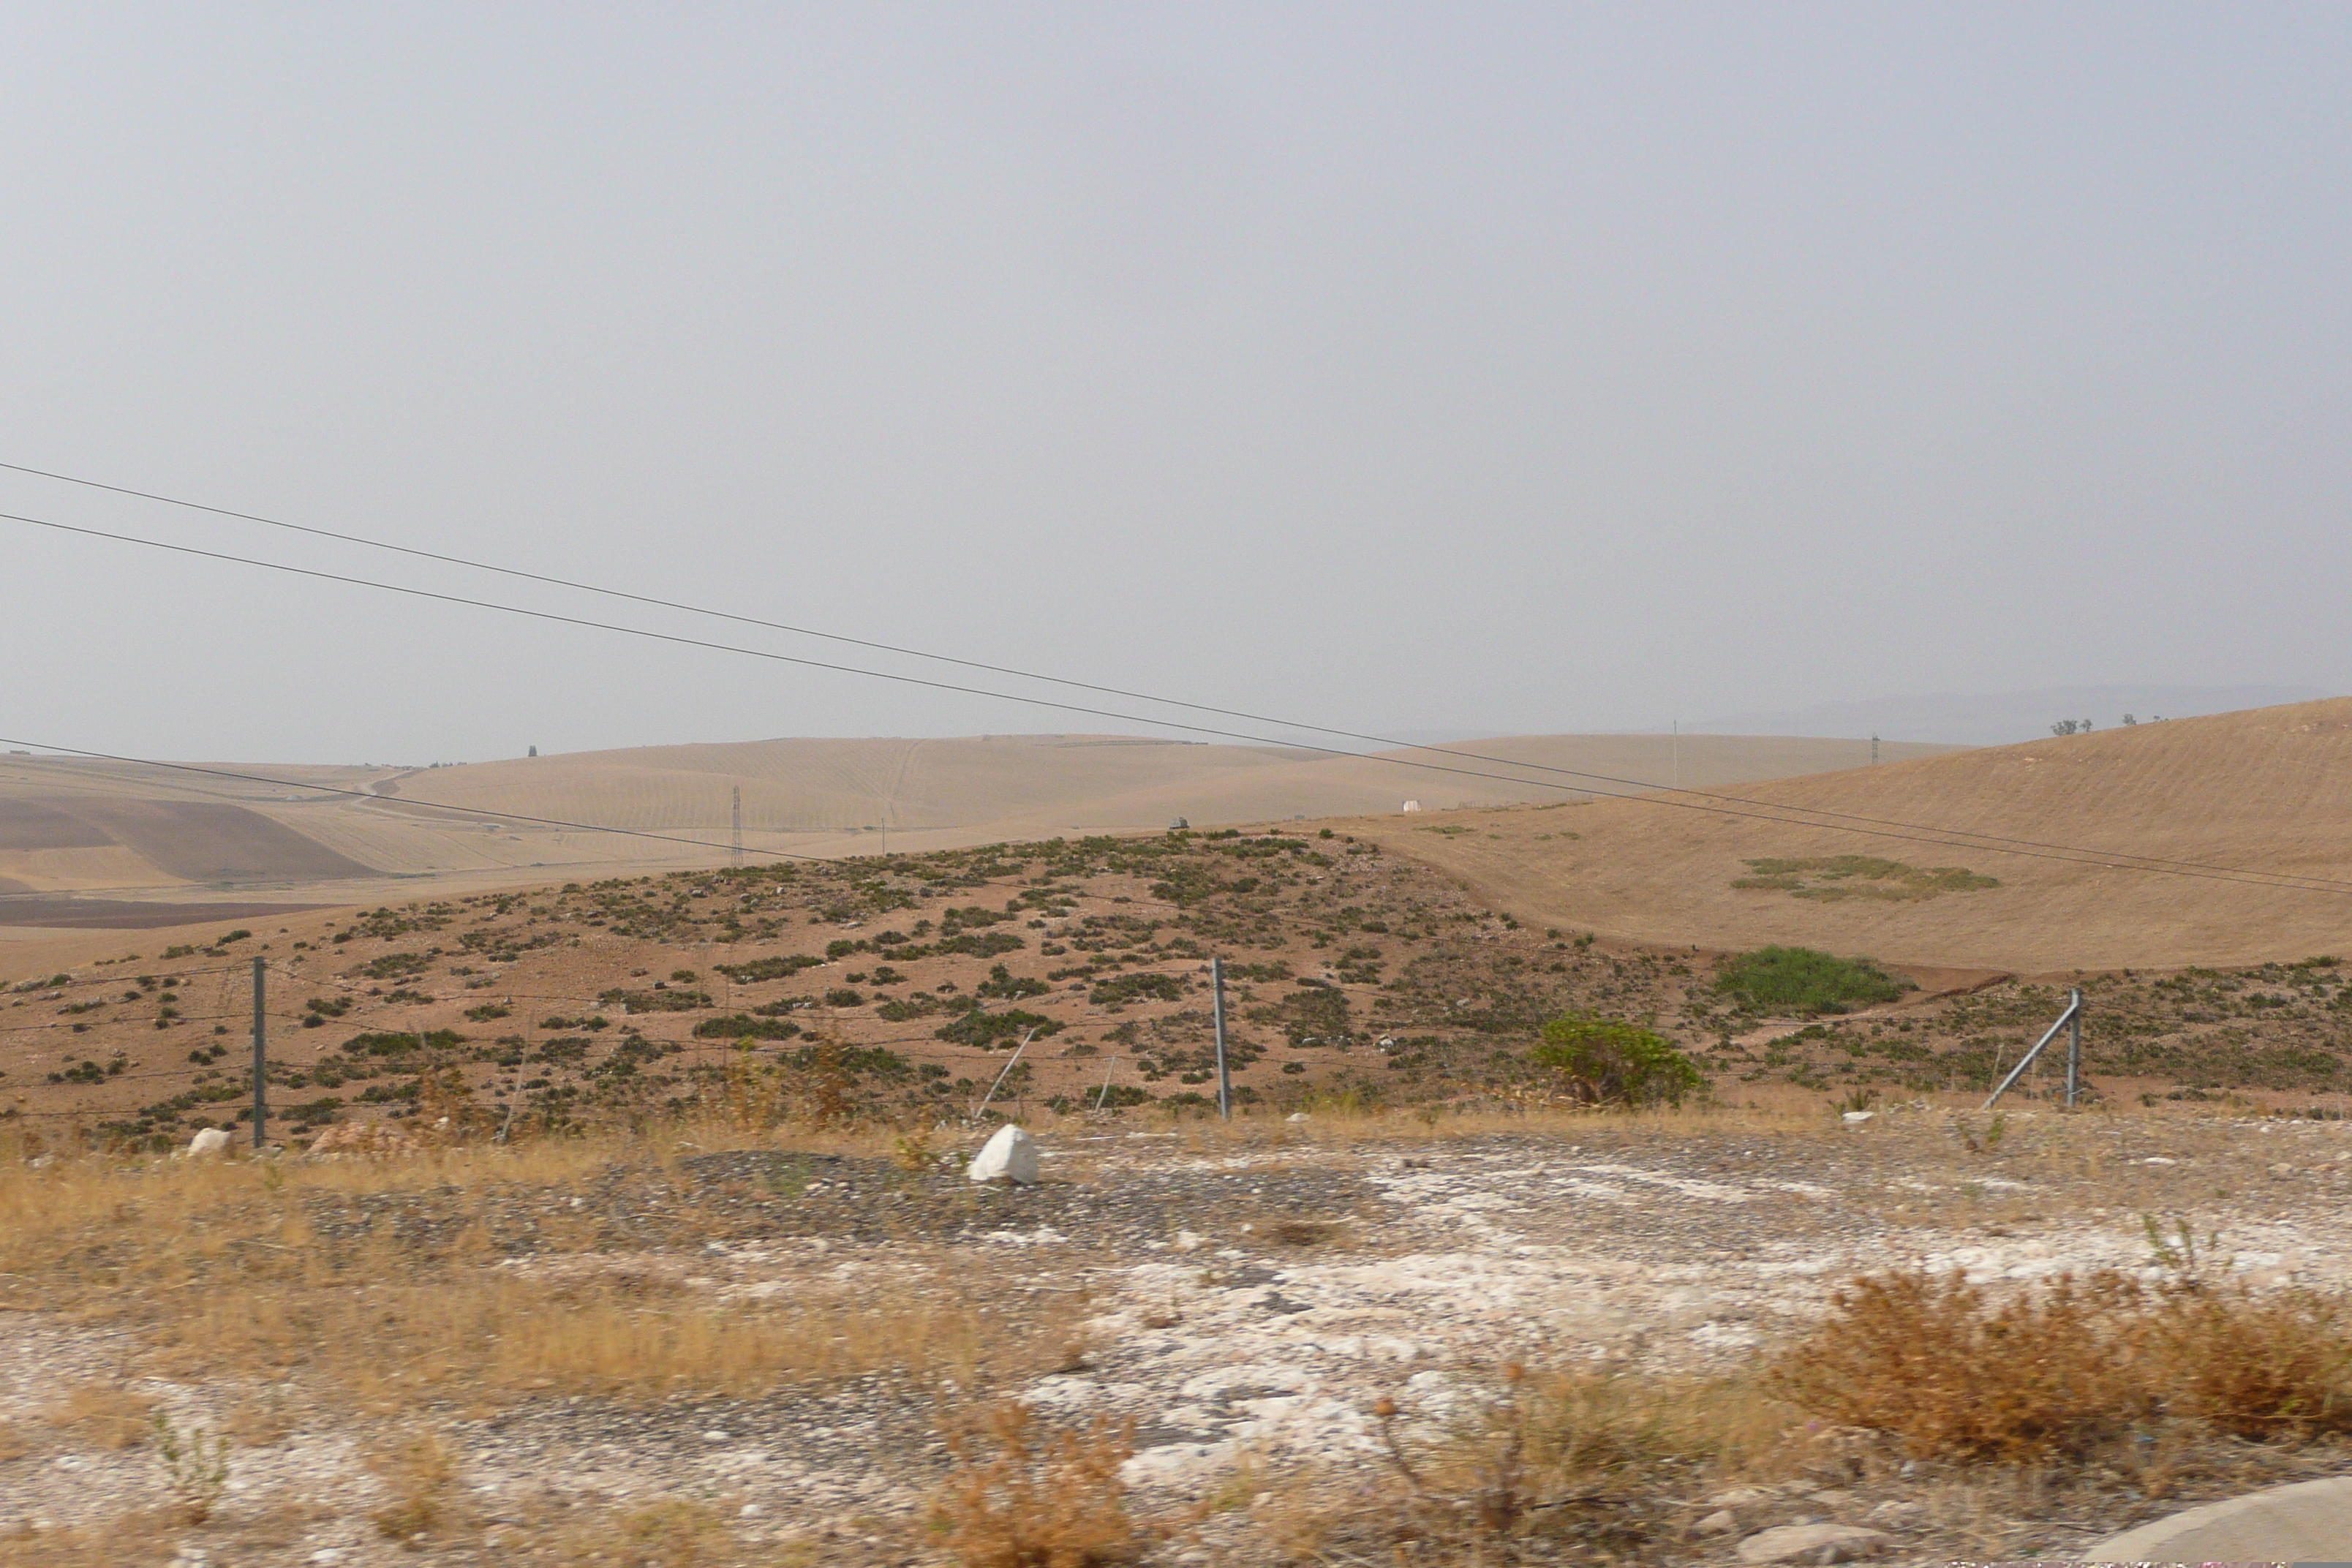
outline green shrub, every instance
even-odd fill
[[[1890,974],[1868,958],[1841,959],[1813,949],[1770,945],[1724,962],[1715,988],[1747,1011],[1803,1016],[1846,1013],[1856,1005],[1890,1001],[1916,987],[1912,983]]]
[[[712,1005],[710,997],[702,991],[660,988],[651,991],[635,991],[615,988],[600,994],[598,1000],[607,1005],[618,1002],[628,1014],[693,1011]]]
[[[1039,1038],[1048,1037],[1065,1027],[1061,1022],[1030,1012],[1013,1009],[996,1015],[974,1010],[935,1030],[936,1037],[949,1042],[991,1048],[1016,1042],[1034,1026]]]
[[[1627,1022],[1587,1016],[1567,1016],[1545,1024],[1542,1042],[1530,1052],[1531,1061],[1561,1076],[1570,1093],[1584,1103],[1619,1105],[1676,1104],[1704,1084],[1699,1069],[1662,1036]]]
[[[425,1032],[373,1032],[358,1035],[344,1043],[341,1048],[347,1055],[399,1056],[416,1049],[446,1050],[464,1043],[465,1037],[447,1028]]]
[[[1089,998],[1090,1004],[1116,1011],[1129,1003],[1146,999],[1181,1001],[1185,990],[1185,982],[1178,975],[1148,972],[1117,976],[1097,983],[1093,986]]]
[[[1045,981],[1028,976],[1013,976],[1003,963],[998,963],[992,967],[988,979],[974,987],[979,995],[1011,1000],[1027,996],[1046,994],[1052,988]]]
[[[713,1017],[698,1022],[692,1033],[697,1037],[707,1038],[786,1040],[799,1037],[802,1032],[800,1026],[787,1019],[738,1014]]]
[[[821,966],[824,961],[813,955],[800,954],[760,959],[739,964],[717,964],[715,969],[739,984],[755,984],[789,977],[802,969]]]

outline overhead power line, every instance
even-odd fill
[[[2091,850],[2058,843],[1745,797],[1717,791],[1684,790],[1679,784],[1640,780],[1441,746],[1420,745],[1384,736],[1093,682],[722,610],[288,521],[23,465],[0,462],[1,469],[350,544],[633,603],[967,668],[1215,716],[1372,743],[1391,750],[1417,752],[1654,792],[1670,790],[1704,799],[1916,832],[1931,832],[1970,842],[2109,856],[2146,864],[2216,872],[2240,869],[2120,851]],[[1066,710],[1267,743],[1281,743],[1277,738],[1234,736],[1231,732],[1089,709]],[[2352,887],[2352,882],[2328,878],[2300,878],[2308,882]],[[1035,701],[1004,693],[980,692],[1002,700]],[[1359,755],[1340,749],[1308,747],[1335,754]],[[902,679],[874,671],[856,670],[874,678]]]
[[[1929,825],[1901,825],[1907,830],[1811,819],[1834,813],[1807,813],[1809,808],[1685,790],[1628,795],[1608,790],[1331,747],[879,670],[368,579],[12,513],[0,513],[1,520],[89,537],[539,620],[713,651],[1134,723],[1153,724],[1257,744],[1277,744],[1379,763],[1580,795],[1628,799],[1723,816],[2058,862],[2306,891],[2352,894],[2352,880],[2177,861],[2077,846],[1996,839]],[[4,742],[78,755],[259,782],[289,788],[326,787],[18,740]],[[605,831],[713,848],[724,847],[639,830],[611,828],[409,800],[405,804],[591,831]],[[1607,777],[1495,758],[1501,765],[1599,781]],[[1611,779],[1647,791],[1656,786]]]

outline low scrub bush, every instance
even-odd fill
[[[984,1437],[959,1436],[950,1443],[960,1466],[939,1499],[934,1517],[963,1568],[1107,1568],[1137,1561],[1141,1542],[1124,1510],[1120,1467],[1133,1451],[1127,1433],[1100,1424],[1086,1432],[1039,1433],[1028,1408],[1010,1403],[989,1414]]]
[[[992,966],[988,979],[974,987],[978,995],[1011,1000],[1048,994],[1052,988],[1045,981],[1030,976],[1016,976],[1012,974],[1006,965],[1000,963]]]
[[[1770,1382],[1790,1401],[1842,1423],[1892,1433],[1920,1457],[2014,1460],[2079,1457],[2141,1423],[2158,1418],[2189,1419],[2241,1437],[2265,1437],[2352,1430],[2352,1321],[2336,1300],[2298,1290],[2261,1296],[2237,1286],[2208,1286],[2189,1276],[2153,1288],[2116,1273],[2055,1279],[2044,1289],[1996,1301],[1962,1276],[1906,1270],[1858,1279],[1834,1297],[1832,1316],[1774,1363]]]
[[[1569,1095],[1585,1104],[1634,1106],[1677,1103],[1705,1085],[1703,1077],[1694,1064],[1662,1036],[1627,1022],[1588,1016],[1568,1016],[1545,1024],[1542,1041],[1528,1053],[1532,1063],[1555,1074]]]
[[[825,960],[814,955],[798,954],[763,958],[736,964],[716,964],[714,970],[740,984],[750,984],[788,978],[804,968],[822,967]]]
[[[1715,988],[1745,1010],[1753,1012],[1801,1016],[1843,1014],[1855,1006],[1891,1001],[1916,986],[1891,974],[1869,959],[1841,959],[1815,949],[1771,945],[1727,960],[1718,973]]]
[[[693,1011],[712,1005],[711,998],[705,993],[698,990],[662,988],[647,991],[616,988],[601,993],[597,1000],[608,1005],[619,1003],[628,1014]]]
[[[1061,1031],[1064,1026],[1060,1021],[1020,1009],[1013,1009],[1001,1013],[970,1012],[934,1031],[936,1037],[957,1044],[991,1047],[1014,1044],[1034,1028],[1041,1040]]]
[[[803,1032],[800,1025],[788,1019],[737,1014],[709,1018],[697,1023],[692,1033],[697,1038],[783,1040],[798,1037]]]
[[[1178,1002],[1185,994],[1185,983],[1181,976],[1166,973],[1141,973],[1115,976],[1094,984],[1089,995],[1089,1003],[1115,1011],[1132,1002],[1149,999]]]

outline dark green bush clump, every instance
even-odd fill
[[[1589,1105],[1676,1104],[1705,1083],[1696,1067],[1662,1036],[1627,1022],[1587,1016],[1569,1016],[1544,1025],[1543,1040],[1529,1054],[1531,1061],[1559,1075],[1570,1095]]]
[[[1812,949],[1771,945],[1726,961],[1716,982],[1716,989],[1747,1011],[1800,1016],[1843,1014],[1855,1006],[1890,1001],[1916,987],[1913,983],[1890,974],[1871,959],[1840,959]]]
[[[396,1056],[420,1049],[444,1050],[464,1043],[465,1037],[451,1030],[443,1029],[427,1032],[376,1032],[361,1034],[345,1042],[341,1048],[348,1056]]]
[[[1008,1000],[1047,994],[1052,988],[1045,981],[1028,976],[1013,976],[1005,965],[1000,963],[992,967],[989,978],[975,987],[976,993],[981,995]]]
[[[693,1031],[694,1037],[703,1038],[787,1040],[799,1037],[803,1032],[799,1025],[787,1019],[738,1014],[713,1017],[698,1022]]]
[[[991,1048],[1015,1043],[1033,1027],[1041,1040],[1061,1031],[1063,1023],[1025,1010],[1013,1009],[1002,1013],[971,1012],[935,1030],[935,1037],[950,1042]]]
[[[1131,1002],[1147,999],[1171,1001],[1181,1000],[1186,986],[1181,976],[1164,973],[1143,973],[1116,976],[1095,984],[1088,999],[1094,1005],[1115,1010]]]
[[[713,968],[740,985],[788,978],[804,968],[822,966],[824,961],[814,955],[798,954],[786,956],[763,958],[738,964],[716,964]]]

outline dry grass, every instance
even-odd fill
[[[1127,1433],[1098,1425],[1088,1430],[1040,1434],[1027,1407],[1008,1403],[987,1415],[983,1435],[962,1434],[951,1444],[961,1466],[940,1495],[935,1520],[963,1568],[1107,1568],[1135,1560],[1141,1540],[1124,1510],[1120,1467],[1133,1451]]]
[[[1790,1401],[1841,1423],[1898,1435],[1915,1455],[1981,1459],[2079,1458],[2133,1428],[2164,1421],[2191,1421],[2236,1436],[2268,1437],[2352,1429],[2352,1323],[2340,1301],[2302,1290],[2266,1295],[2182,1278],[2153,1289],[2113,1273],[2054,1279],[2046,1289],[1998,1300],[1963,1278],[1908,1270],[1860,1279],[1835,1296],[1833,1316],[1778,1359],[1770,1381]]]
[[[431,1151],[405,1160],[310,1163],[58,1161],[41,1169],[0,1163],[0,1272],[8,1302],[131,1332],[145,1371],[227,1385],[299,1378],[308,1396],[381,1413],[458,1395],[476,1405],[558,1393],[637,1399],[696,1391],[740,1393],[879,1371],[972,1383],[987,1365],[1053,1360],[1069,1338],[1068,1311],[1041,1305],[1034,1333],[980,1313],[989,1299],[968,1270],[945,1267],[917,1242],[893,1247],[904,1280],[883,1297],[816,1272],[762,1300],[724,1300],[663,1258],[643,1265],[608,1252],[601,1218],[557,1206],[541,1216],[531,1258],[509,1262],[491,1247],[486,1205],[498,1191],[582,1189],[617,1165],[657,1172],[677,1153],[765,1144],[724,1128],[694,1127],[663,1139],[609,1138]],[[431,1220],[404,1236],[383,1226],[322,1237],[312,1222],[323,1200],[390,1199]],[[138,1437],[139,1402],[95,1385],[76,1391],[55,1417]],[[794,1141],[813,1152],[864,1152],[887,1146],[884,1134],[840,1132]],[[687,1201],[668,1220],[683,1250],[706,1232],[706,1218]],[[285,1427],[264,1402],[234,1419],[253,1431]]]
[[[112,1383],[91,1382],[74,1384],[41,1414],[45,1423],[60,1435],[81,1446],[117,1450],[137,1447],[151,1435],[153,1400]]]
[[[1737,1480],[1780,1477],[1822,1456],[1790,1436],[1804,1415],[1749,1377],[1664,1376],[1583,1368],[1529,1369],[1505,1366],[1480,1413],[1433,1438],[1406,1435],[1418,1412],[1387,1399],[1373,1406],[1393,1484],[1378,1489],[1344,1472],[1311,1479],[1260,1513],[1266,1530],[1293,1560],[1453,1564],[1554,1561],[1568,1543],[1611,1562],[1655,1540],[1653,1500],[1686,1498]]]
[[[120,1568],[128,1563],[163,1563],[170,1561],[175,1545],[185,1536],[185,1520],[176,1510],[148,1510],[115,1516],[98,1526],[36,1531],[14,1522],[0,1526],[0,1568]]]
[[[384,1485],[391,1496],[386,1505],[369,1515],[378,1532],[389,1540],[410,1542],[428,1538],[444,1524],[447,1510],[447,1493],[458,1472],[458,1455],[437,1433],[423,1432],[373,1450],[366,1457],[366,1467]]]

